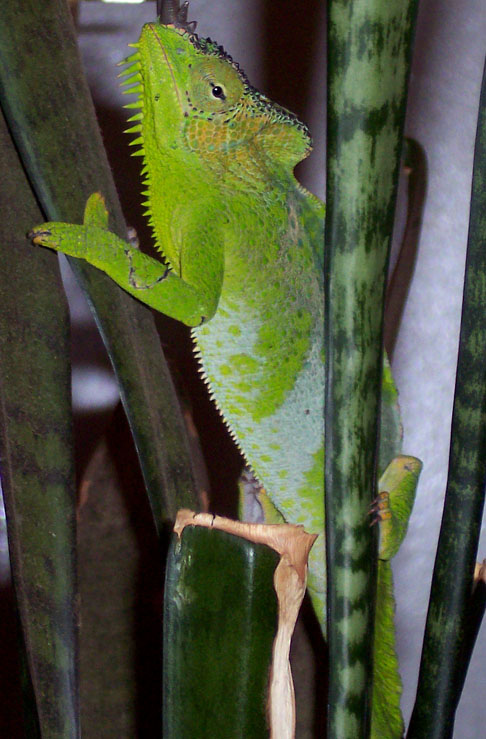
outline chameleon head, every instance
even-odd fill
[[[247,144],[261,133],[263,146],[266,130],[270,130],[270,140],[264,143],[268,151],[272,148],[291,153],[290,160],[293,165],[307,154],[310,146],[310,139],[306,128],[293,114],[270,101],[251,86],[243,72],[222,47],[213,42],[182,29],[157,23],[149,23],[144,26],[138,43],[133,45],[138,50],[126,61],[131,64],[124,73],[128,79],[122,84],[133,85],[126,91],[138,93],[138,103],[129,105],[141,107],[143,145],[147,145],[147,122],[154,128],[151,132],[159,149],[183,149],[196,153],[210,165],[219,157],[228,158],[238,148]],[[280,129],[284,129],[282,135],[278,135]]]
[[[200,217],[199,231],[205,230],[209,212],[213,226],[216,218],[226,225],[227,216],[221,204],[226,198],[246,193],[257,199],[275,191],[275,183],[291,179],[293,167],[309,152],[310,140],[306,127],[291,113],[277,105],[253,88],[240,68],[224,50],[210,39],[200,38],[188,30],[151,22],[143,27],[139,41],[133,45],[135,53],[124,62],[128,65],[122,74],[127,93],[136,94],[138,99],[126,107],[139,109],[130,120],[135,124],[127,131],[138,135],[130,144],[135,145],[134,155],[143,155],[142,174],[146,211],[157,245],[174,269],[178,269],[184,247],[184,235]]]
[[[226,117],[235,112],[243,97],[247,83],[243,74],[222,49],[208,39],[202,39],[181,29],[156,23],[149,23],[144,26],[138,43],[133,45],[138,50],[127,61],[131,66],[123,73],[128,79],[122,84],[133,85],[126,92],[137,92],[144,123],[151,121],[155,127],[154,134],[160,146],[180,147],[191,122],[195,120],[203,122],[218,117]]]

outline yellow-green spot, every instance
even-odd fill
[[[324,449],[323,445],[313,455],[314,461],[312,467],[305,473],[306,484],[310,490],[317,490],[321,488],[324,495]]]
[[[236,384],[237,389],[242,392],[249,393],[253,388],[253,387],[252,383],[245,381],[241,381],[237,383]]]
[[[255,373],[259,368],[259,362],[255,359],[251,357],[247,354],[239,353],[241,354],[235,354],[230,357],[231,363],[242,373]]]
[[[237,405],[233,406],[229,406],[229,411],[233,416],[237,416],[240,417],[245,415],[245,412]]]

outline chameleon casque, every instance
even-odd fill
[[[303,524],[310,533],[324,531],[324,367],[323,344],[324,320],[323,277],[324,204],[296,181],[292,169],[311,151],[308,129],[292,114],[253,89],[239,66],[213,41],[196,36],[190,24],[171,25],[145,24],[133,55],[127,59],[124,84],[138,99],[128,106],[140,109],[130,120],[143,161],[144,203],[158,249],[166,264],[150,258],[108,230],[108,218],[101,195],[93,194],[88,201],[83,226],[48,222],[31,231],[34,242],[83,259],[100,268],[137,299],[192,327],[196,350],[210,393],[272,505],[287,522]],[[384,537],[389,558],[398,548],[410,513],[420,463],[412,458],[398,457],[387,474],[395,481],[386,485]],[[325,633],[325,547],[322,533],[310,555],[308,585],[315,611]],[[378,613],[386,613],[392,673],[394,669],[391,576],[388,572],[379,596]],[[397,397],[388,371],[385,367],[384,404],[393,408]],[[393,731],[388,717],[389,730],[374,728],[375,736],[400,736],[400,727]],[[403,493],[400,506],[393,507],[393,490]],[[398,674],[390,676],[396,696],[400,694]],[[378,651],[375,668],[383,674]],[[388,448],[386,463],[396,454]],[[397,711],[397,698],[389,699]]]

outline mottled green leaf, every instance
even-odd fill
[[[486,75],[485,71],[481,93],[475,151],[468,241],[457,371],[452,423],[449,467],[443,516],[433,577],[416,699],[408,735],[414,739],[428,739],[452,736],[456,710],[463,684],[465,663],[463,651],[469,639],[469,608],[471,603],[474,569],[483,511],[486,476],[486,326],[485,316],[486,296]]]
[[[79,736],[76,649],[77,610],[75,596],[75,497],[71,410],[69,319],[56,257],[44,251],[33,249],[24,236],[31,222],[39,217],[39,211],[2,117],[0,121],[0,156],[3,172],[0,188],[4,205],[0,228],[0,468],[7,518],[11,568],[41,735],[47,739],[73,739]]]
[[[325,269],[326,285],[326,374],[325,441],[326,538],[329,582],[328,591],[330,680],[328,724],[330,736],[342,739],[368,735],[369,727],[373,636],[376,547],[367,518],[368,508],[375,495],[377,462],[375,453],[382,372],[382,321],[389,248],[391,241],[409,67],[411,33],[416,6],[415,0],[331,0],[329,7],[328,38],[328,126]]]

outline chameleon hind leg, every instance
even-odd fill
[[[398,739],[403,736],[404,727],[400,707],[402,685],[398,667],[396,648],[394,616],[395,616],[395,603],[393,591],[393,577],[390,560],[396,554],[405,535],[414,500],[416,488],[422,465],[417,458],[405,456],[397,456],[388,466],[380,479],[378,496],[371,508],[372,523],[379,523],[379,549],[375,627],[373,696],[372,700],[371,739]]]
[[[378,495],[369,511],[379,524],[379,560],[390,560],[397,552],[406,534],[409,519],[413,506],[418,479],[423,464],[417,458],[403,455],[398,455],[388,466],[380,478]]]

